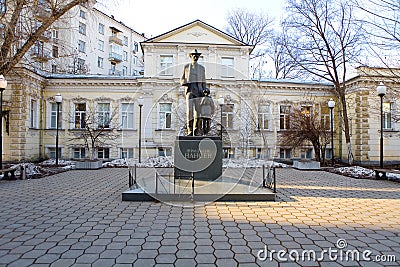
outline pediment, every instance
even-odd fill
[[[227,34],[199,20],[195,21],[173,30],[148,40],[142,43],[187,43],[210,44],[237,45],[246,45],[246,44]]]

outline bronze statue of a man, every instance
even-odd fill
[[[185,65],[181,79],[180,78],[181,85],[185,87],[186,109],[186,113],[187,135],[200,135],[199,128],[200,102],[202,96],[203,98],[203,91],[206,90],[206,86],[205,67],[197,63],[197,62],[201,54],[196,49],[189,54],[191,59],[191,63]]]

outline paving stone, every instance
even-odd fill
[[[46,254],[36,259],[35,263],[39,263],[50,264],[54,262],[60,258],[60,255],[56,254]]]
[[[34,261],[37,259],[18,259],[7,265],[9,267],[17,267],[28,266],[32,266]],[[3,265],[3,262],[2,264],[0,259],[0,264]]]
[[[278,197],[285,201],[269,202],[229,202],[211,203],[205,206],[182,208],[161,203],[133,202],[121,202],[120,195],[126,187],[126,169],[104,169],[97,171],[71,171],[41,179],[22,181],[23,187],[0,181],[0,265],[17,266],[26,266],[39,259],[46,259],[46,253],[55,259],[54,266],[69,265],[76,260],[74,266],[90,266],[94,262],[119,266],[146,266],[171,266],[175,265],[198,266],[248,266],[303,266],[293,262],[279,263],[275,260],[265,261],[256,260],[257,252],[267,246],[268,250],[311,249],[318,251],[334,246],[339,238],[347,240],[349,249],[363,249],[368,247],[375,254],[389,253],[396,254],[400,249],[400,239],[398,232],[399,211],[395,207],[400,206],[400,188],[394,182],[354,179],[326,172],[303,172],[286,168],[277,170],[278,180]],[[13,192],[32,197],[33,201],[25,201],[21,206],[21,200],[3,190],[7,187]],[[333,262],[306,263],[307,266],[339,266]],[[72,193],[54,197],[59,192],[65,192],[65,188],[70,188]],[[109,261],[101,261],[100,255],[105,249],[112,252],[102,253]],[[355,263],[362,266],[377,266],[369,262]],[[339,264],[345,266],[354,266],[354,262]],[[48,263],[38,263],[32,266],[48,266]],[[385,266],[397,266],[397,263],[385,263]],[[43,187],[53,195],[43,194]],[[187,255],[193,258],[178,258]],[[158,256],[159,262],[154,261]]]
[[[75,263],[75,259],[59,259],[57,260],[50,265],[52,267],[64,267],[71,266]]]
[[[61,255],[61,258],[72,258],[72,259],[76,258],[80,256],[84,253],[84,250],[78,249],[71,249],[67,251]]]
[[[99,259],[99,254],[84,254],[82,255],[77,257],[76,262],[77,263],[91,264],[97,260]]]
[[[185,267],[192,266],[196,266],[196,261],[193,259],[177,259],[174,265],[174,266],[179,267]]]
[[[153,250],[141,250],[137,255],[139,259],[145,258],[148,259],[153,259],[159,254],[157,250],[155,249],[151,249]]]
[[[159,254],[155,259],[155,260],[157,264],[172,264],[176,261],[177,257],[175,254],[170,253],[172,254]]]
[[[125,253],[121,255],[116,258],[116,262],[119,263],[133,264],[137,258],[137,255],[135,254],[129,254]]]
[[[99,267],[110,266],[114,265],[115,261],[115,259],[99,259],[94,262],[93,262],[92,266],[95,267]]]
[[[158,250],[160,254],[167,253],[176,253],[177,249],[178,250],[176,246],[169,246],[165,245],[167,246],[161,246]]]
[[[134,262],[133,266],[137,267],[150,266],[154,266],[155,264],[155,260],[153,259],[148,258],[144,259],[139,258]]]
[[[18,255],[12,254],[10,255],[5,255],[1,257],[0,258],[0,264],[7,264],[12,263],[12,262],[17,260],[18,259]]]
[[[229,267],[238,266],[238,264],[235,260],[228,258],[224,258],[220,259],[217,259],[216,264],[216,266],[221,267]]]
[[[213,253],[217,259],[233,259],[234,255],[234,254],[231,250],[227,249],[215,249],[214,253]]]

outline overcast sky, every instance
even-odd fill
[[[153,37],[179,27],[195,20],[199,19],[208,24],[222,30],[225,30],[226,24],[226,16],[229,11],[236,8],[245,8],[252,11],[266,13],[274,17],[279,21],[284,4],[284,0],[208,0],[194,1],[172,0],[112,0],[112,5],[106,8],[99,6],[97,7],[109,15],[113,15],[115,19],[121,21],[129,27],[140,33],[145,33],[147,37]]]

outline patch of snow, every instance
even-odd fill
[[[375,177],[375,174],[373,170],[371,169],[366,168],[358,166],[351,166],[347,167],[342,167],[336,168],[332,170],[333,172],[348,176],[358,178],[371,178]]]

